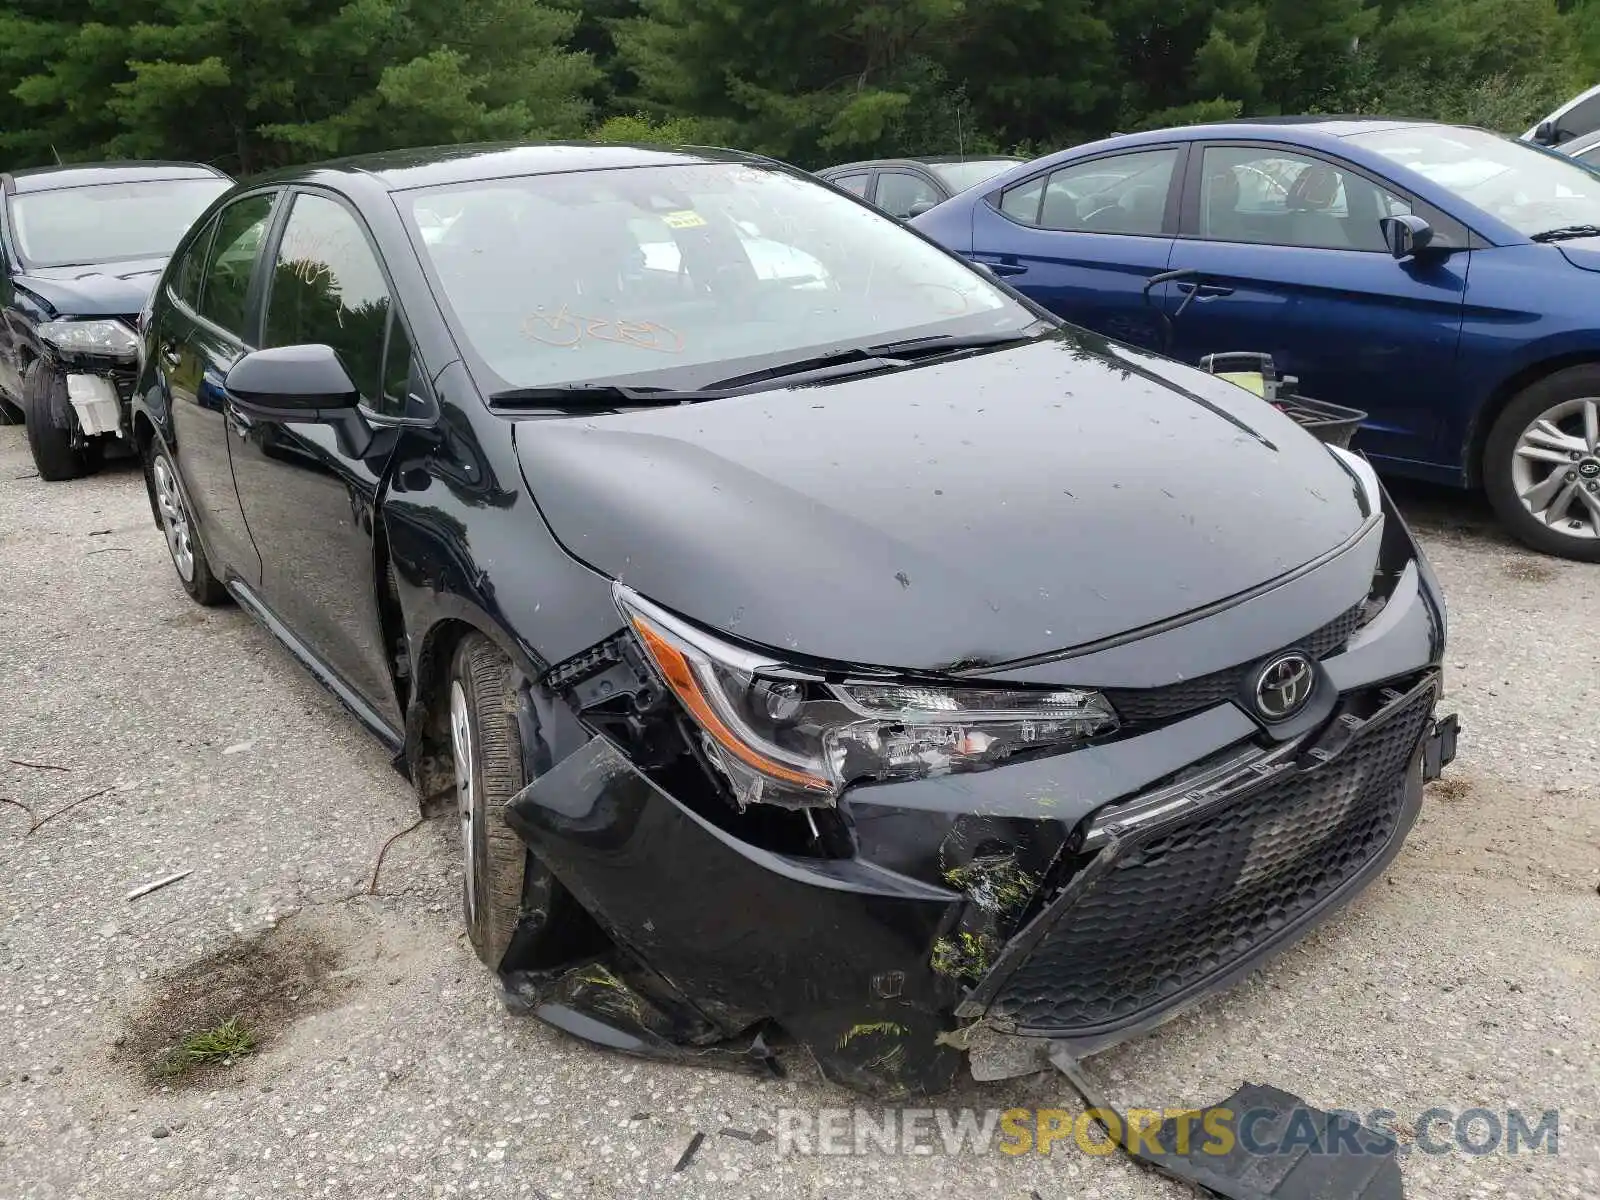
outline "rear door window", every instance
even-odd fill
[[[1596,95],[1577,104],[1555,122],[1557,133],[1557,145],[1600,129],[1600,95]]]
[[[859,197],[865,197],[867,185],[871,174],[867,172],[858,172],[835,177],[829,180],[834,185]]]
[[[881,170],[878,175],[875,199],[877,206],[893,216],[904,219],[938,203],[944,197],[931,181],[911,172],[896,170]]]
[[[169,286],[173,294],[185,305],[192,310],[197,308],[208,253],[216,227],[216,221],[212,220],[192,241],[173,269]]]
[[[1163,233],[1168,198],[1179,151],[1170,147],[1100,158],[1063,167],[1045,177],[1027,181],[1001,195],[1001,211],[1016,221],[1055,231],[1115,233],[1129,235],[1158,236]]]
[[[201,316],[234,335],[244,339],[250,284],[259,250],[270,219],[274,194],[257,194],[238,200],[222,210],[216,220],[216,229],[206,262],[197,309]]]

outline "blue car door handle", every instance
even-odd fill
[[[1178,282],[1177,287],[1180,292],[1186,294],[1193,292],[1197,298],[1218,297],[1231,295],[1235,290],[1231,287],[1207,283],[1198,285],[1188,282]]]
[[[1018,276],[1026,272],[1029,267],[1018,262],[1015,255],[978,254],[973,256],[973,261],[985,267],[995,275],[1002,278]]]

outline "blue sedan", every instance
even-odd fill
[[[1486,490],[1507,528],[1535,549],[1600,562],[1600,175],[1559,154],[1477,129],[1415,122],[1301,118],[1190,127],[1114,137],[1022,164],[916,218],[912,224],[1071,322],[1190,361],[1221,351],[1264,351],[1311,396],[1369,412],[1357,443],[1382,470]],[[1171,270],[1191,273],[1146,292],[1148,278]],[[1174,314],[1188,300],[1166,336],[1158,311]]]

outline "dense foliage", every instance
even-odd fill
[[[811,165],[879,154],[1055,148],[1108,132],[1241,114],[1340,112],[1422,115],[1519,131],[1558,101],[1600,79],[1600,0],[74,0],[5,0],[0,15],[1,166],[128,156],[208,160],[234,173],[378,148],[512,137],[583,137],[731,144]]]

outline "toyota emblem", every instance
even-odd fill
[[[1291,651],[1278,656],[1266,664],[1257,675],[1254,691],[1254,704],[1259,715],[1268,722],[1279,722],[1292,717],[1303,709],[1311,696],[1315,680],[1315,668],[1309,657],[1298,651]]]

